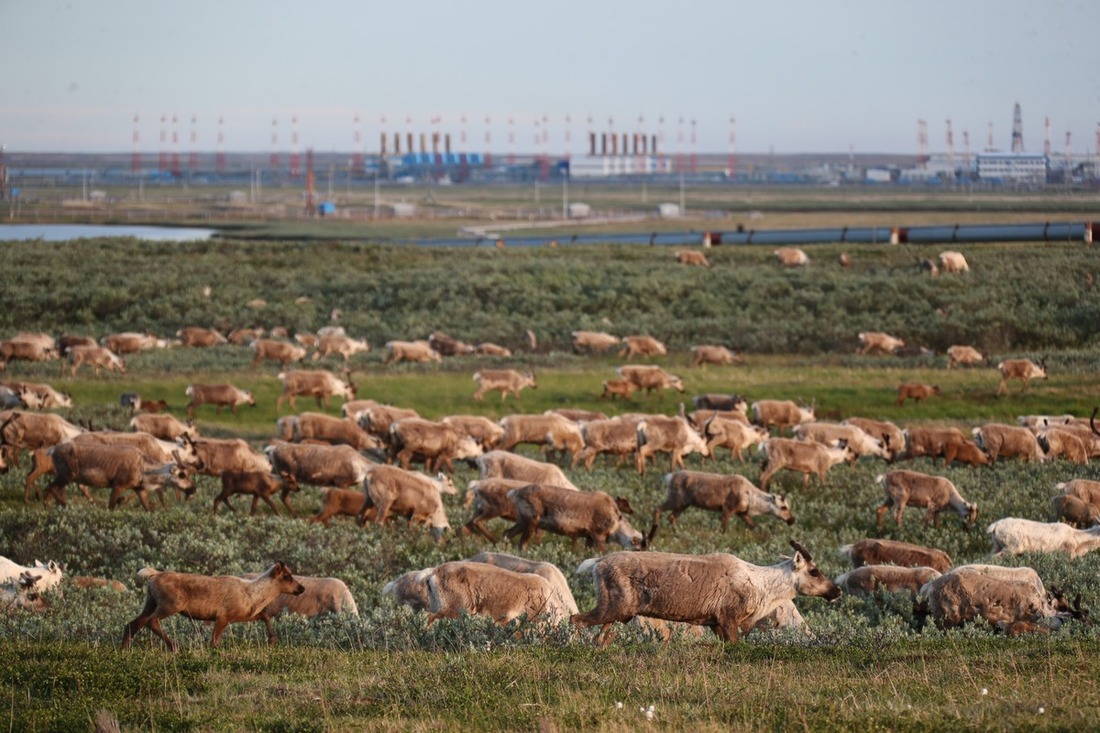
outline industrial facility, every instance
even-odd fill
[[[447,130],[441,117],[432,116],[422,130],[407,116],[401,126],[380,119],[373,151],[366,148],[362,117],[355,115],[349,151],[319,152],[301,150],[298,117],[293,115],[282,136],[278,117],[271,120],[270,150],[267,154],[230,152],[222,118],[217,120],[214,150],[199,145],[198,121],[193,116],[185,136],[178,115],[160,115],[157,135],[143,134],[141,115],[134,115],[130,153],[71,155],[0,150],[0,195],[5,199],[53,182],[79,183],[94,190],[97,183],[127,181],[144,185],[182,185],[227,184],[252,191],[265,186],[304,186],[308,175],[319,189],[399,182],[426,182],[447,185],[575,180],[592,181],[678,180],[682,182],[727,182],[731,184],[925,186],[989,189],[1073,185],[1095,187],[1100,176],[1100,125],[1093,151],[1074,151],[1069,130],[1061,154],[1052,149],[1050,120],[1045,118],[1043,151],[1024,150],[1022,109],[1016,104],[1008,146],[999,149],[990,122],[985,146],[972,152],[968,130],[961,133],[962,144],[956,147],[951,119],[945,121],[942,149],[931,153],[927,121],[919,120],[915,155],[862,153],[792,155],[737,152],[734,117],[729,117],[729,150],[718,152],[697,150],[696,119],[660,120],[647,126],[642,118],[624,127],[608,118],[606,129],[598,129],[590,115],[577,138],[583,149],[573,149],[573,126],[568,116],[551,141],[552,123],[544,116],[531,118],[532,143],[518,144],[515,117],[508,118],[506,141],[494,144],[489,117],[476,135],[463,115],[456,130]]]

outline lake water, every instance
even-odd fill
[[[184,242],[210,239],[217,231],[212,229],[147,226],[63,224],[0,224],[0,241],[12,241],[39,240],[53,242],[68,241],[85,238],[108,238],[131,237],[146,240]]]

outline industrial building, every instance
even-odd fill
[[[977,154],[977,175],[980,180],[988,182],[1013,182],[1042,184],[1047,181],[1050,165],[1048,157],[1044,154],[990,152]]]

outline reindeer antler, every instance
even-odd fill
[[[808,550],[805,549],[800,543],[793,539],[791,539],[790,544],[792,548],[803,556],[806,561],[812,562],[812,557]]]

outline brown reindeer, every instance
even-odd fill
[[[172,572],[160,572],[148,567],[139,571],[138,576],[147,582],[145,605],[140,614],[125,627],[121,648],[128,649],[135,634],[147,625],[165,644],[171,651],[178,651],[180,645],[168,638],[160,625],[160,620],[179,613],[196,620],[214,622],[211,645],[217,647],[229,623],[262,621],[267,628],[269,645],[276,642],[270,617],[263,616],[264,609],[281,594],[301,595],[306,588],[293,577],[291,569],[279,561],[257,578],[248,581],[232,576],[211,576]]]

